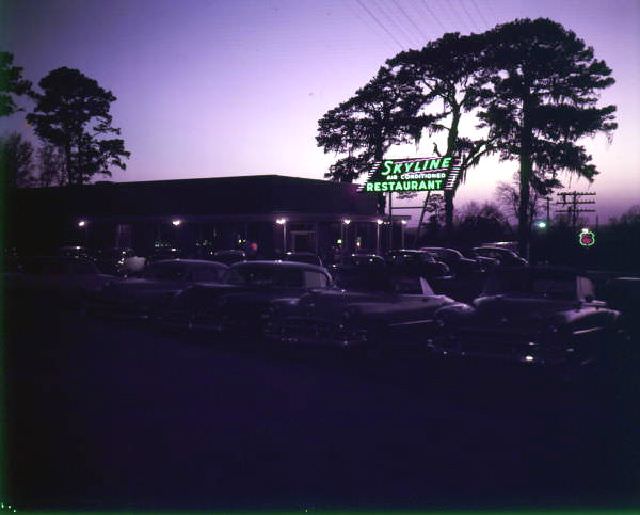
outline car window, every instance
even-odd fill
[[[145,277],[158,280],[184,280],[187,276],[187,271],[182,263],[172,262],[166,263],[157,263],[150,265],[144,275]]]
[[[305,279],[303,270],[299,269],[263,266],[250,267],[249,266],[232,268],[227,274],[226,279],[229,284],[268,287],[268,286],[283,287],[301,288],[305,286]]]
[[[223,275],[224,269],[218,267],[210,266],[201,266],[193,269],[191,273],[193,281],[198,282],[217,282],[221,281]]]
[[[353,291],[372,292],[376,292],[389,291],[390,285],[386,274],[382,274],[368,269],[362,269],[354,268],[352,269],[343,269],[337,270],[333,273],[336,285],[339,288]]]
[[[527,270],[509,270],[502,273],[497,273],[490,277],[485,285],[484,294],[489,295],[500,293],[520,293],[543,296],[547,298],[566,300],[571,300],[576,299],[577,292],[576,287],[576,276],[570,273],[555,271],[536,271],[533,273]]]
[[[417,276],[401,275],[403,276],[395,276],[393,279],[394,288],[397,293],[410,294],[423,294],[420,278]]]
[[[328,279],[326,275],[319,272],[313,271],[304,271],[304,283],[305,287],[310,288],[324,288],[328,286]]]

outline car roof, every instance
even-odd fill
[[[151,264],[177,263],[181,263],[189,265],[203,265],[201,266],[209,265],[227,268],[226,264],[215,261],[206,260],[200,259],[185,259],[178,258],[174,259],[167,259],[157,260]]]
[[[479,246],[473,247],[473,251],[480,250],[489,250],[502,252],[506,252],[511,254],[515,253],[510,249],[502,247],[498,247],[481,245]]]
[[[251,261],[244,261],[232,264],[229,269],[234,269],[248,267],[270,267],[287,268],[319,271],[328,275],[328,271],[322,267],[308,263],[295,261],[277,260],[253,260]]]

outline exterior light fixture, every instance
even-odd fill
[[[407,223],[407,221],[405,220],[401,220],[401,224],[404,225],[408,224]]]
[[[79,226],[77,227],[85,227],[87,222],[85,220],[82,220],[78,221],[77,225]]]
[[[346,225],[349,225],[351,222],[351,220],[349,219],[343,219],[343,223]]]
[[[548,226],[547,225],[546,221],[538,221],[536,224],[538,228],[543,229],[544,229]]]
[[[181,225],[182,221],[179,219],[174,219],[173,221],[172,219],[172,224],[177,227]]]
[[[287,234],[286,227],[287,219],[285,218],[278,218],[280,219],[276,219],[276,224],[284,226],[283,227],[283,252],[287,253]]]
[[[378,219],[377,222],[378,225],[382,225],[384,223],[382,219]]]

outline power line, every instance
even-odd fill
[[[448,31],[446,27],[440,20],[437,16],[431,9],[426,0],[422,0],[422,3],[429,14],[443,30],[444,32]]]
[[[384,2],[381,3],[377,0],[372,0],[377,6],[378,10],[389,23],[391,25],[395,26],[398,32],[398,34],[401,33],[408,39],[410,47],[416,46],[416,44],[412,37],[396,19],[397,18],[393,16],[393,12],[391,12],[391,16],[387,11],[385,6],[383,9]]]
[[[429,38],[424,33],[421,28],[417,26],[415,22],[413,20],[402,7],[398,1],[399,0],[393,0],[394,3],[403,16],[408,20],[411,25],[415,28],[417,32],[422,34],[425,40],[425,45],[427,41],[428,43]],[[424,43],[423,45],[420,46],[424,46]]]
[[[490,26],[481,10],[480,9],[476,0],[471,0],[472,4],[474,5],[475,9],[477,12],[485,27],[489,30]]]
[[[364,17],[358,8],[349,2],[345,5],[347,5],[350,11],[356,16],[366,25],[369,30],[373,30],[374,33],[377,30],[368,18]],[[393,44],[389,42],[388,38],[381,38],[380,40],[387,48],[391,52],[397,52],[397,50]]]
[[[481,31],[482,29],[477,22],[477,20],[471,16],[465,5],[464,0],[460,0],[460,5],[461,5],[464,12],[467,17],[471,22],[472,26],[475,24]]]
[[[458,20],[460,22],[464,25],[464,29],[469,32],[472,32],[472,27],[469,26],[463,16],[460,15],[458,11],[454,6],[454,2],[452,1],[445,1],[445,3],[451,10],[454,14],[454,19]]]
[[[398,41],[398,40],[386,27],[366,6],[361,0],[355,0],[365,11],[383,30],[402,50],[406,50],[405,49],[404,45]]]

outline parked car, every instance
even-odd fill
[[[430,279],[436,277],[444,277],[450,275],[449,267],[442,261],[438,260],[429,252],[417,250],[395,250],[387,252],[385,259],[388,266],[399,271],[404,270],[424,276]]]
[[[331,288],[333,284],[332,276],[323,268],[313,265],[294,261],[270,260],[256,260],[237,263],[231,266],[225,275],[224,284],[210,285],[196,285],[180,293],[160,316],[160,321],[166,326],[216,334],[224,333],[228,336],[235,339],[242,337],[262,337],[263,316],[269,308],[271,301],[282,298],[293,299],[298,298],[310,290]]]
[[[481,269],[485,272],[489,272],[500,266],[500,262],[497,258],[486,256],[476,252],[474,249],[464,249],[460,251],[464,257],[475,260],[479,263]]]
[[[455,302],[446,296],[434,294],[426,278],[412,274],[352,266],[340,266],[333,269],[337,288],[312,291],[295,300],[285,299],[272,303],[265,328],[265,335],[274,342],[295,347],[320,346],[379,353],[388,350],[398,350],[403,347],[422,346],[433,330],[433,315],[437,309]]]
[[[640,311],[640,277],[617,277],[609,279],[603,289],[604,297],[610,307],[621,312],[620,324],[627,336],[633,339],[633,343],[637,346],[640,345]]]
[[[217,283],[222,281],[227,267],[222,263],[203,260],[176,259],[155,261],[149,265],[141,277],[124,279],[107,284],[88,301],[88,309],[91,313],[102,316],[130,319],[146,319],[154,314],[171,300],[178,292],[195,283]]]
[[[597,361],[607,344],[614,344],[620,312],[593,298],[593,285],[590,279],[572,270],[547,268],[498,269],[489,279],[481,295],[472,305],[459,303],[445,307],[435,315],[440,330],[430,343],[431,349],[441,356],[475,357],[533,365],[558,366],[585,365]]]
[[[244,251],[236,250],[221,250],[213,253],[213,260],[219,262],[229,265],[242,261],[246,260],[246,255]]]
[[[387,266],[385,260],[380,256],[375,254],[352,254],[343,257],[338,265],[333,266],[342,266],[364,268],[383,269]]]
[[[91,251],[86,247],[82,245],[64,245],[58,248],[58,255],[64,257],[75,258],[79,258],[87,260],[93,260],[96,258]]]
[[[491,258],[496,259],[501,267],[523,267],[528,265],[528,261],[518,255],[512,250],[505,248],[482,246],[473,248],[474,254],[480,257]]]
[[[286,261],[294,261],[306,263],[311,264],[322,267],[323,263],[320,257],[316,254],[309,252],[287,252],[279,258]]]
[[[465,276],[477,272],[481,272],[482,268],[480,264],[477,260],[464,257],[460,251],[443,247],[426,246],[419,249],[425,251],[431,254],[437,259],[446,263],[450,270],[457,276]]]
[[[40,256],[20,259],[20,265],[13,272],[5,275],[6,286],[9,297],[21,296],[30,300],[51,302],[51,300],[70,305],[79,305],[86,295],[96,291],[104,285],[116,278],[111,275],[101,274],[92,260],[83,258],[59,256]]]
[[[114,248],[101,250],[96,253],[96,265],[101,272],[116,275],[124,275],[125,269],[124,265],[126,259],[135,255],[133,250],[129,248]]]

